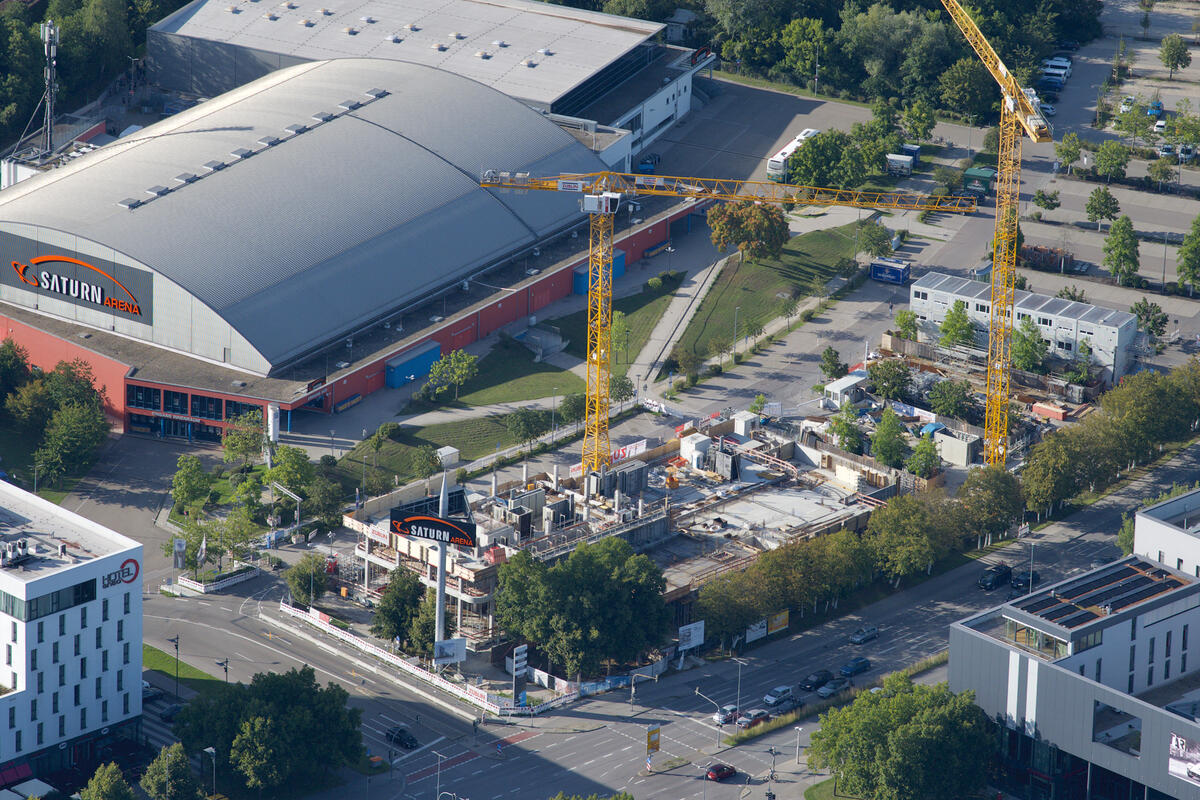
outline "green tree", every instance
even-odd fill
[[[1112,178],[1123,178],[1130,158],[1129,148],[1116,140],[1105,140],[1097,149],[1095,155],[1095,167],[1098,174],[1104,176],[1110,183]]]
[[[1142,103],[1138,103],[1118,114],[1114,122],[1114,128],[1126,138],[1134,143],[1144,142],[1150,138],[1153,133],[1154,118],[1146,113],[1146,108]],[[1112,177],[1123,177],[1123,173],[1119,176],[1115,175]]]
[[[917,97],[905,110],[902,116],[902,125],[907,135],[919,141],[923,141],[929,138],[936,122],[936,118],[933,109],[930,104],[923,99]]]
[[[946,347],[959,345],[964,346],[973,346],[975,342],[975,330],[968,315],[965,302],[957,299],[948,311],[940,327],[940,343]]]
[[[1122,515],[1122,523],[1117,536],[1117,544],[1123,555],[1127,556],[1132,554],[1134,546],[1134,535],[1135,531],[1134,520],[1130,514],[1127,513]]]
[[[140,786],[152,800],[202,800],[203,794],[194,776],[187,755],[178,741],[169,746],[164,746],[147,768],[139,782]]]
[[[1182,36],[1172,33],[1161,40],[1159,55],[1160,60],[1169,70],[1169,80],[1173,79],[1174,71],[1187,68],[1191,62],[1191,55]]]
[[[87,784],[80,792],[81,800],[136,800],[133,790],[125,780],[120,769],[116,763],[107,763],[99,766]]]
[[[971,56],[957,61],[941,74],[939,81],[940,94],[944,107],[954,109],[973,117],[984,117],[991,114],[996,102],[995,83],[978,58]]]
[[[874,257],[888,256],[892,253],[891,234],[883,224],[872,222],[864,222],[859,226],[858,237],[860,250]]]
[[[240,461],[243,469],[254,461],[262,454],[266,441],[262,412],[256,409],[226,420],[228,425],[222,433],[223,460],[227,463]]]
[[[1090,194],[1085,207],[1085,211],[1089,220],[1097,224],[1097,230],[1100,230],[1100,221],[1105,219],[1112,220],[1116,219],[1120,212],[1120,207],[1117,200],[1106,187],[1102,186],[1093,190]]]
[[[609,383],[609,392],[610,400],[619,404],[633,399],[635,392],[634,384],[628,376],[624,375],[611,375]]]
[[[478,374],[478,357],[460,349],[442,355],[430,368],[429,382],[438,393],[452,386],[454,387],[454,398],[457,402],[460,388]]]
[[[904,430],[897,415],[891,408],[886,408],[883,412],[875,431],[871,437],[873,457],[878,461],[892,467],[899,467],[903,462],[908,450],[904,435]]]
[[[91,464],[101,444],[106,440],[110,426],[98,404],[83,404],[71,400],[57,409],[52,416],[41,446],[34,454],[35,462],[42,465],[42,472],[49,480],[56,480],[68,473],[79,471]]]
[[[1060,206],[1059,191],[1047,192],[1042,189],[1038,189],[1035,193],[1033,199],[1034,204],[1045,210],[1054,210]]]
[[[418,447],[413,450],[410,457],[410,466],[414,474],[420,479],[426,479],[442,470],[443,464],[435,449],[430,445],[425,444]]]
[[[758,414],[762,413],[767,401],[767,396],[759,392],[750,404],[748,409],[751,413]]]
[[[1147,170],[1148,175],[1151,180],[1159,184],[1160,191],[1163,184],[1169,182],[1175,175],[1176,168],[1174,163],[1173,158],[1160,158],[1153,161],[1148,165]]]
[[[862,446],[862,433],[857,421],[857,414],[848,401],[844,401],[838,413],[831,417],[829,427],[830,432],[838,438],[838,446],[843,450],[853,453],[860,453]]]
[[[334,531],[341,527],[343,519],[342,510],[342,492],[339,484],[323,476],[318,475],[313,478],[305,488],[306,504],[307,512],[317,519],[321,530],[328,531]]]
[[[1018,369],[1034,372],[1041,372],[1048,350],[1048,345],[1044,339],[1041,331],[1030,317],[1022,320],[1012,332],[1011,347],[1011,355],[1012,365]]]
[[[549,429],[549,422],[548,415],[536,409],[528,407],[521,407],[508,414],[505,419],[506,429],[515,440],[526,446],[527,450],[531,449],[534,441]]]
[[[1000,465],[990,465],[979,469],[971,469],[957,495],[963,508],[965,521],[969,528],[979,534],[998,537],[1020,520],[1025,509],[1025,496],[1019,479]]]
[[[725,573],[702,585],[696,603],[696,617],[705,619],[705,636],[721,640],[723,645],[736,636],[743,635],[747,627],[763,617],[746,590],[743,573]]]
[[[911,374],[909,369],[900,359],[888,359],[872,362],[867,369],[869,378],[874,386],[876,394],[885,399],[896,400],[901,400],[907,393],[911,384]]]
[[[1092,350],[1088,339],[1084,338],[1079,340],[1072,366],[1064,373],[1064,377],[1070,382],[1083,385],[1090,381],[1090,373]]]
[[[56,408],[56,403],[44,378],[36,378],[19,385],[5,400],[5,406],[9,414],[20,427],[29,432],[43,432]]]
[[[1061,288],[1055,295],[1055,297],[1081,303],[1087,303],[1086,291],[1075,285],[1069,285]]]
[[[826,347],[821,356],[820,369],[827,381],[830,381],[841,377],[847,374],[848,369],[846,363],[841,361],[840,355],[836,349],[830,345]]]
[[[760,204],[750,201],[740,201],[729,203],[720,203],[710,208],[707,215],[713,245],[723,252],[734,246],[746,257],[752,259],[777,258],[790,235],[787,222],[781,209],[770,204]]]
[[[304,556],[294,565],[284,572],[285,581],[295,602],[304,605],[311,605],[326,592],[326,560],[323,554],[311,552]]]
[[[829,46],[832,35],[819,19],[798,17],[790,20],[780,33],[780,41],[784,54],[782,65],[791,72],[795,80],[802,85],[808,85],[809,81],[817,74],[817,64],[822,60],[828,61]]]
[[[31,370],[27,350],[10,338],[6,338],[0,344],[0,397],[6,397],[31,378]]]
[[[1130,308],[1130,313],[1137,317],[1139,329],[1144,331],[1155,337],[1161,337],[1165,332],[1168,321],[1168,316],[1164,311],[1161,306],[1143,297]]]
[[[1200,278],[1200,215],[1193,220],[1189,231],[1185,236],[1177,253],[1177,278],[1180,285],[1187,285],[1191,296]]]
[[[558,406],[557,412],[564,423],[577,423],[583,420],[586,412],[586,400],[583,394],[579,393],[572,393],[564,396]]]
[[[1111,226],[1103,247],[1105,255],[1103,263],[1116,278],[1120,285],[1134,285],[1140,264],[1139,253],[1139,242],[1135,235],[1131,218],[1127,215],[1122,215]]]
[[[389,642],[397,639],[404,640],[408,633],[413,619],[425,593],[425,588],[415,573],[404,567],[398,567],[390,573],[389,581],[380,598],[373,616],[370,633]]]
[[[610,328],[612,351],[621,353],[624,359],[628,360],[628,349],[631,333],[628,320],[623,311],[613,310],[611,315]]]
[[[933,506],[923,497],[915,495],[901,495],[891,499],[887,505],[872,512],[867,528],[875,552],[876,564],[883,573],[898,584],[901,579],[930,569],[932,565],[946,550],[943,534],[946,519],[940,519]]]
[[[912,454],[905,463],[905,469],[921,478],[929,478],[936,474],[941,468],[941,459],[931,433],[921,438],[913,449]]]
[[[302,448],[286,445],[281,445],[277,449],[272,459],[272,467],[267,473],[267,480],[277,482],[294,492],[301,493],[313,480],[316,473],[315,467],[309,459],[307,452]]]
[[[238,734],[233,740],[230,751],[230,764],[245,778],[246,786],[251,789],[259,789],[260,797],[263,790],[278,787],[285,777],[281,767],[280,751],[281,733],[271,719],[260,716],[254,716],[243,720]]]
[[[1055,152],[1058,159],[1070,172],[1075,162],[1078,161],[1081,155],[1081,143],[1078,134],[1071,132],[1064,134],[1060,142],[1055,144]]]
[[[1145,11],[1140,19],[1139,23],[1143,31],[1143,39],[1148,38],[1148,32],[1151,22],[1149,11]]]
[[[916,341],[918,336],[918,320],[915,312],[907,309],[903,309],[895,313],[895,322],[897,330],[900,337],[911,341]]]
[[[206,500],[211,487],[212,477],[204,468],[199,458],[195,455],[183,454],[177,460],[177,469],[172,479],[172,499],[176,508],[183,508],[199,504]]]
[[[942,380],[935,383],[930,389],[928,394],[931,410],[940,415],[961,418],[967,414],[972,404],[971,395],[971,384],[967,381]]]
[[[722,362],[725,356],[731,354],[736,341],[728,336],[718,335],[710,338],[708,345],[708,354],[718,359],[718,363]]]
[[[1055,505],[1075,494],[1078,488],[1077,477],[1078,464],[1071,439],[1061,431],[1050,434],[1032,448],[1021,476],[1022,486],[1025,493],[1027,508],[1032,511],[1052,513]]]
[[[433,653],[436,631],[436,592],[432,589],[427,589],[410,622],[407,636],[410,652],[428,657]],[[449,606],[444,609],[444,629],[447,636],[451,636],[455,629],[453,615]]]
[[[963,171],[940,165],[934,167],[932,175],[934,181],[944,187],[947,192],[955,192],[961,189],[963,184]]]

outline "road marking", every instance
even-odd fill
[[[394,765],[422,752],[443,741],[445,737],[440,735],[437,739],[410,752],[398,758],[391,762]]]
[[[211,602],[207,601],[197,601],[199,605],[206,606],[208,606],[212,604]]]
[[[596,761],[598,759],[593,759],[588,761],[581,765],[581,766],[585,767],[590,765]]]
[[[219,606],[220,609],[229,613],[233,613],[233,609],[223,606]]]
[[[234,651],[233,655],[238,658],[248,661],[250,660],[249,657]]]
[[[620,752],[624,752],[629,750],[633,748],[635,746],[633,745],[629,745],[624,748],[622,748]]]

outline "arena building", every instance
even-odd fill
[[[252,408],[281,411],[285,428],[295,408],[337,411],[376,389],[414,379],[436,354],[464,346],[572,292],[573,264],[531,273],[499,293],[477,278],[586,223],[575,196],[552,193],[500,193],[478,187],[478,174],[488,166],[542,174],[596,171],[605,167],[594,151],[542,113],[478,82],[428,66],[389,60],[347,59],[304,63],[272,73],[0,192],[0,241],[7,267],[0,271],[0,334],[22,343],[42,368],[71,357],[87,359],[107,393],[110,416],[127,430],[193,439],[217,439],[227,419]],[[413,318],[412,311],[451,290],[472,301],[458,313]],[[667,235],[666,223],[645,226],[625,245],[630,260]]]

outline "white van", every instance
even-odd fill
[[[1056,67],[1045,67],[1041,73],[1041,77],[1046,78],[1055,78],[1065,82],[1070,74],[1068,70]]]
[[[1050,58],[1043,60],[1042,65],[1043,67],[1050,66],[1058,66],[1069,69],[1071,68],[1073,62],[1067,58],[1059,56],[1059,57]]]

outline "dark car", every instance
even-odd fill
[[[750,728],[762,723],[770,719],[770,713],[763,709],[753,709],[746,712],[736,720],[737,727],[744,728]]]
[[[1035,570],[1023,570],[1013,574],[1011,578],[1011,586],[1015,589],[1028,589],[1037,584],[1040,580],[1040,574]]]
[[[862,627],[858,629],[849,637],[849,641],[853,644],[863,644],[878,637],[879,633],[877,626],[870,625]]]
[[[818,697],[829,698],[849,688],[852,684],[851,680],[846,677],[835,677],[817,690]]]
[[[833,678],[832,672],[823,669],[815,672],[806,677],[798,686],[804,691],[815,691],[828,682]]]
[[[844,676],[849,677],[871,670],[871,662],[867,658],[859,656],[852,659],[840,668],[839,672]]]
[[[989,591],[999,587],[1010,580],[1012,571],[1009,565],[1001,563],[988,567],[977,581],[977,585],[981,588]]]
[[[142,693],[143,706],[163,696],[163,691],[155,687],[144,687]]]
[[[733,766],[721,763],[716,763],[709,765],[704,776],[708,780],[717,781],[721,781],[734,776],[737,771]]]
[[[159,718],[165,722],[172,722],[183,708],[181,704],[175,703],[167,706],[158,713]]]
[[[414,749],[418,746],[418,742],[408,730],[408,729],[402,726],[393,726],[387,730],[385,736],[389,744],[394,744],[406,749]]]

